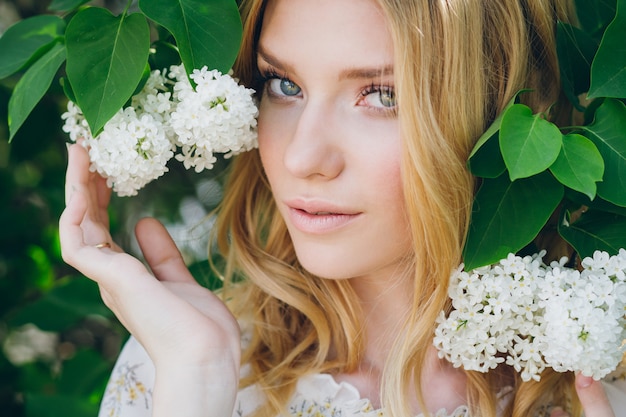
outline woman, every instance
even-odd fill
[[[386,416],[447,415],[513,416],[585,414],[589,417],[614,416],[601,384],[582,377],[545,372],[540,383],[524,383],[506,366],[487,374],[464,372],[439,359],[432,345],[436,316],[449,306],[447,284],[451,270],[458,265],[469,218],[474,183],[464,164],[475,140],[516,92],[525,87],[535,90],[525,98],[535,111],[544,111],[558,100],[558,71],[555,53],[554,22],[571,14],[565,2],[545,0],[494,2],[465,1],[271,0],[244,4],[244,41],[235,72],[244,84],[257,88],[259,98],[259,150],[241,156],[235,161],[217,225],[219,247],[228,260],[225,289],[220,299],[196,284],[164,229],[153,219],[138,223],[136,234],[152,273],[110,241],[106,211],[109,193],[103,180],[88,173],[88,155],[79,147],[71,147],[67,179],[67,206],[60,223],[64,259],[99,283],[104,301],[134,336],[120,357],[102,405],[102,415],[136,416],[377,415],[382,407]],[[240,273],[247,279],[241,283],[232,282]]]

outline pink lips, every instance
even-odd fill
[[[329,204],[298,201],[286,202],[289,210],[289,219],[293,226],[302,232],[312,234],[322,234],[334,231],[348,224],[358,217],[361,213],[349,210]]]

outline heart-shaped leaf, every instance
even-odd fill
[[[504,114],[499,135],[500,146],[503,158],[508,169],[511,181],[532,176],[548,169],[554,162],[558,156],[562,145],[562,135],[558,127],[544,119],[539,114],[533,115],[530,108],[522,104],[514,104]]]
[[[116,17],[104,9],[92,7],[80,11],[73,17],[66,30],[67,58],[67,75],[79,106],[83,112],[93,134],[97,134],[107,121],[127,102],[141,80],[148,57],[150,41],[148,24],[144,16],[138,13]]]
[[[16,85],[9,101],[8,117],[8,121],[10,133],[9,140],[11,141],[28,116],[49,88],[53,79],[61,65],[65,60],[65,45],[58,43],[32,65],[20,79]]]
[[[170,31],[175,38],[185,69],[189,74],[194,69],[199,69],[206,65],[210,69],[216,69],[225,74],[230,70],[238,52],[242,34],[242,25],[237,3],[233,0],[140,0],[139,5],[145,15]]]
[[[594,123],[583,127],[586,136],[594,142],[604,160],[605,170],[603,181],[598,184],[597,192],[599,196],[617,205],[626,207],[626,106],[621,101],[613,99],[606,99],[602,105],[596,110]]]
[[[593,200],[596,194],[596,182],[601,181],[604,171],[604,162],[602,156],[592,141],[581,135],[577,134],[571,134],[563,136],[563,145],[560,153],[557,159],[549,169],[559,181],[564,185],[572,189],[583,193]]]
[[[8,28],[4,34],[0,37],[0,79],[9,76],[23,67],[34,57],[45,52],[52,46],[54,41],[61,36],[65,28],[65,23],[60,17],[49,15],[39,15],[21,21]]]
[[[548,171],[531,177],[510,182],[506,173],[495,179],[485,179],[474,200],[471,222],[463,254],[463,259],[466,270],[493,263],[505,257],[510,253],[515,253],[528,244],[537,234],[545,224],[563,197],[564,188]]]

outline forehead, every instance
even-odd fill
[[[350,65],[358,65],[360,60],[366,61],[367,65],[377,62],[381,65],[391,65],[393,58],[393,46],[382,10],[374,0],[269,0],[264,15],[259,42],[260,48],[272,54],[286,55],[289,59],[297,61],[315,56],[316,60],[322,60],[328,64],[339,63],[351,59]]]

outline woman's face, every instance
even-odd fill
[[[408,223],[405,214],[400,172],[401,144],[394,97],[393,46],[381,11],[372,0],[270,0],[265,12],[260,39],[257,61],[261,76],[266,79],[261,101],[258,130],[260,155],[278,207],[285,221],[299,260],[309,272],[325,278],[384,277],[397,271],[410,249]]]

